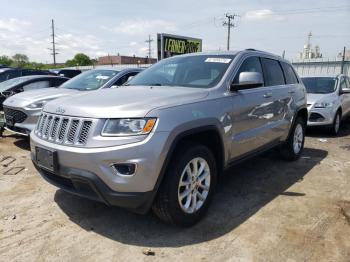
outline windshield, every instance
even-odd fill
[[[24,82],[31,78],[32,77],[18,77],[20,78],[15,78],[2,82],[0,82],[0,92],[6,91],[8,89],[17,84],[23,83]]]
[[[84,91],[94,90],[98,89],[102,86],[114,76],[118,73],[118,71],[110,70],[91,70],[83,73],[69,80],[62,85],[61,84],[60,88],[73,89]]]
[[[126,84],[129,85],[163,86],[180,86],[184,87],[207,88],[215,86],[221,79],[234,58],[234,55],[196,55],[194,56],[180,56],[167,59],[161,61],[137,75]]]
[[[330,77],[304,77],[306,78],[302,78],[302,81],[306,87],[307,93],[320,94],[325,94],[334,92],[336,88],[336,78]]]

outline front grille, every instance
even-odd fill
[[[22,123],[27,117],[27,116],[24,112],[17,110],[12,109],[7,107],[3,107],[5,118],[12,117],[15,123]]]
[[[80,145],[85,145],[92,126],[93,121],[89,119],[83,119],[72,117],[62,116],[44,113],[40,117],[37,126],[35,130],[35,134],[39,137],[45,140],[49,140],[55,143],[61,144]]]

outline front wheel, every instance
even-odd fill
[[[338,110],[334,118],[333,123],[330,130],[331,134],[335,136],[338,134],[340,127],[341,119],[341,115],[339,111]]]
[[[300,158],[301,155],[304,147],[305,137],[305,131],[306,127],[305,122],[302,117],[298,117],[295,121],[289,136],[287,140],[283,146],[282,144],[281,150],[281,154],[284,159],[288,161],[294,161]]]
[[[215,159],[211,151],[205,146],[198,144],[190,143],[186,143],[177,150],[168,167],[163,181],[161,185],[155,201],[152,208],[155,214],[161,219],[166,222],[180,226],[191,226],[200,220],[205,214],[207,210],[215,188],[217,176],[217,172]]]

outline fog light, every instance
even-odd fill
[[[116,164],[112,165],[112,167],[117,173],[117,174],[121,175],[130,176],[134,174],[136,170],[136,164],[128,163],[124,163],[120,164]]]

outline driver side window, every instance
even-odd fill
[[[350,91],[350,78],[348,77],[345,78],[346,80],[347,87],[346,88],[345,86],[346,90]]]
[[[37,89],[45,88],[49,87],[49,81],[40,81],[31,83],[28,84],[23,86],[23,91],[27,91]]]
[[[349,89],[346,82],[346,78],[344,77],[343,76],[340,80],[340,90],[343,91],[349,90]]]
[[[263,75],[261,63],[259,58],[254,56],[248,58],[243,62],[236,75],[233,82],[234,84],[238,84],[239,82],[239,77],[240,73],[245,72],[257,72]]]
[[[116,81],[113,85],[120,86],[121,86],[129,80],[129,77],[134,76],[139,73],[137,72],[130,72],[132,73],[128,73],[123,76]]]

